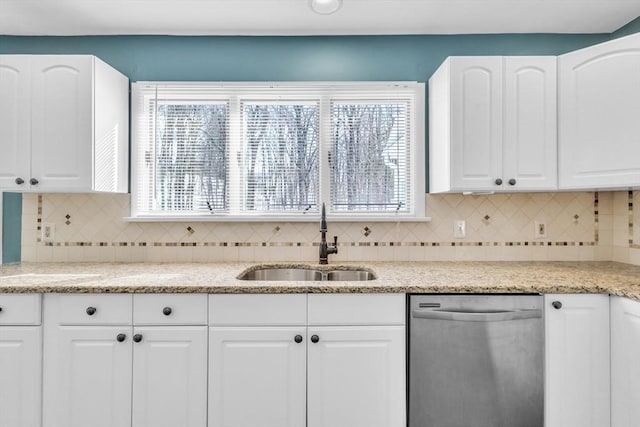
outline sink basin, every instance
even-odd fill
[[[361,281],[374,280],[376,277],[372,272],[364,270],[338,270],[334,271],[331,271],[326,274],[326,280],[333,281]]]
[[[263,281],[364,281],[377,279],[375,274],[371,271],[361,269],[333,270],[324,271],[311,268],[292,268],[270,267],[266,267],[247,271],[238,276],[238,280]]]
[[[294,268],[265,268],[246,272],[239,277],[240,280],[250,280],[273,281],[318,281],[322,280],[322,273],[319,271],[310,269]]]

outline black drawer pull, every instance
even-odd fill
[[[97,312],[97,309],[94,307],[89,306],[86,310],[87,315],[92,316]]]

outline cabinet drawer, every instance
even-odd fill
[[[65,295],[47,295],[45,299],[45,305],[50,303],[56,305],[57,312],[56,316],[60,325],[132,325],[132,295],[126,294],[119,294],[115,295],[105,294],[79,294]]]
[[[41,322],[41,294],[0,294],[0,325],[39,325]]]
[[[306,294],[218,294],[210,296],[209,307],[209,320],[211,325],[266,325],[270,326],[285,325],[306,325],[306,304],[307,298]]]
[[[405,325],[406,298],[404,294],[309,294],[308,299],[308,325]]]
[[[207,325],[207,295],[201,294],[137,294],[133,296],[134,306],[134,325]]]

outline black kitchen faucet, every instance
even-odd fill
[[[338,253],[337,245],[337,241],[338,237],[334,236],[333,246],[329,246],[326,240],[327,226],[325,204],[323,203],[322,205],[320,227],[321,236],[321,240],[319,254],[319,264],[324,265],[328,264],[328,255]]]

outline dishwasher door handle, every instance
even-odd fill
[[[495,322],[517,320],[537,318],[542,318],[542,309],[530,309],[532,310],[496,311],[466,311],[460,310],[456,311],[440,310],[413,310],[412,315],[414,318],[470,322]]]

